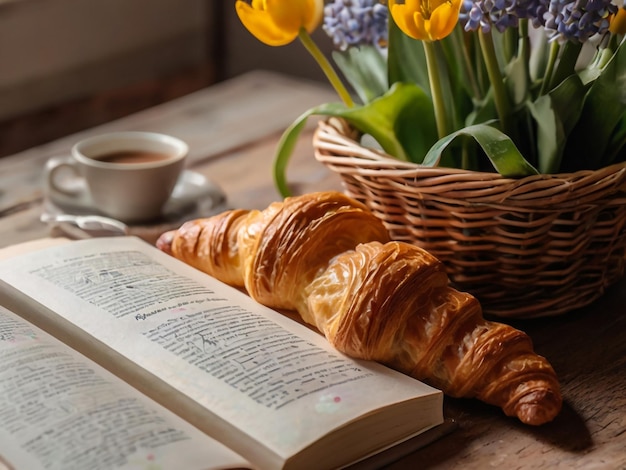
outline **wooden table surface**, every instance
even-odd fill
[[[512,323],[531,335],[537,352],[547,357],[557,371],[565,400],[563,411],[554,422],[535,428],[503,416],[499,410],[473,400],[445,399],[445,415],[457,421],[458,429],[436,442],[393,464],[391,469],[436,468],[486,469],[490,468],[533,469],[577,468],[602,469],[626,469],[626,280],[622,279],[592,305],[562,316]],[[147,130],[173,134],[190,144],[189,169],[205,175],[220,186],[226,194],[228,207],[263,208],[279,198],[271,179],[271,164],[275,147],[282,131],[294,118],[313,105],[337,100],[333,92],[325,86],[263,72],[253,72],[120,120],[0,159],[0,247],[50,235],[48,227],[39,221],[44,197],[42,182],[43,167],[49,157],[68,154],[71,145],[83,136],[115,130]],[[341,187],[338,178],[314,160],[311,142],[314,119],[302,135],[289,168],[289,177],[297,193]]]

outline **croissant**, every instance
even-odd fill
[[[509,416],[516,416],[524,423],[538,425],[551,421],[561,411],[562,399],[555,371],[545,358],[536,354],[528,335],[506,324],[485,320],[476,297],[452,288],[442,263],[427,251],[407,243],[392,241],[382,222],[360,203],[338,192],[331,191],[307,194],[271,204],[263,211],[231,210],[212,217],[185,222],[179,229],[163,233],[156,242],[158,248],[229,284],[245,288],[251,297],[270,307],[297,311],[304,321],[316,327],[334,347],[350,356],[377,361],[432,385],[453,397],[476,398],[499,407]]]

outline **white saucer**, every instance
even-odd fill
[[[168,220],[177,220],[185,216],[193,214],[205,214],[215,210],[218,206],[222,206],[226,200],[225,195],[221,189],[203,175],[186,169],[181,175],[173,191],[172,195],[164,207],[161,220],[155,220],[155,223],[161,223]],[[61,212],[78,215],[92,214],[97,215],[104,215],[95,206],[82,180],[77,180],[76,185],[79,191],[73,196],[61,193],[48,186],[45,189],[47,201],[57,208],[56,212]]]
[[[173,191],[171,198],[166,204],[161,217],[152,221],[143,222],[136,224],[127,224],[127,234],[136,236],[143,239],[153,245],[160,235],[166,231],[177,228],[186,221],[197,218],[208,217],[227,209],[225,194],[219,187],[201,174],[186,170],[182,174]],[[104,215],[94,207],[94,203],[89,196],[84,183],[81,179],[71,182],[78,191],[78,197],[71,197],[53,190],[46,185],[42,216],[53,216],[62,214],[77,215]],[[63,222],[59,223],[49,223],[50,231],[53,236],[61,235],[74,239],[88,238],[114,235],[109,230],[102,233],[81,229],[72,223]]]

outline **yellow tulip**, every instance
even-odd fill
[[[389,3],[391,15],[399,28],[407,35],[415,39],[427,41],[434,41],[442,39],[449,35],[457,24],[462,0],[407,0],[403,3],[399,3],[394,0],[390,0]]]
[[[253,0],[249,2],[241,0],[236,1],[236,10],[240,20],[249,32],[262,42],[271,46],[281,46],[290,43],[297,38],[300,30],[304,29],[310,33],[317,28],[323,18],[324,0]]]
[[[626,8],[620,8],[616,14],[611,18],[611,22],[609,28],[610,31],[614,34],[626,34]]]

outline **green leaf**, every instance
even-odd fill
[[[316,108],[312,108],[300,116],[284,131],[278,144],[277,151],[274,158],[273,171],[274,183],[282,197],[290,196],[290,192],[286,178],[286,171],[288,163],[299,136],[307,121],[308,117],[314,114]]]
[[[541,173],[556,173],[560,171],[567,138],[576,124],[582,111],[584,100],[589,86],[585,86],[577,75],[571,75],[547,95],[542,95],[533,103],[527,103],[527,107],[533,117],[536,128],[536,149],[538,156],[538,166]]]
[[[607,165],[624,161],[626,160],[626,113],[618,125],[617,125],[608,145],[605,154],[605,161]]]
[[[495,105],[493,94],[493,90],[489,90],[483,100],[475,103],[473,111],[466,116],[465,126],[468,126],[485,122],[497,119],[497,111]]]
[[[562,171],[575,171],[581,169],[596,169],[605,166],[616,152],[616,148],[610,148],[614,133],[624,118],[626,111],[626,42],[622,41],[612,58],[601,71],[595,80],[591,82],[579,119],[569,136],[564,156]]]
[[[542,95],[534,102],[529,102],[527,106],[535,121],[537,127],[536,134],[536,144],[538,156],[539,170],[542,173],[551,173],[557,171],[559,167],[564,145],[565,139],[562,125],[552,106],[552,102],[549,95]]]
[[[563,129],[566,136],[569,135],[572,130],[576,125],[582,112],[587,92],[589,89],[589,84],[585,85],[578,75],[572,75],[566,79],[557,87],[551,91],[549,93],[554,108],[559,118],[563,125]]]
[[[281,195],[285,198],[290,193],[286,179],[286,168],[297,139],[310,115],[324,115],[344,118],[361,133],[371,135],[388,154],[402,160],[409,160],[419,162],[436,139],[437,134],[432,104],[429,97],[415,84],[395,83],[386,94],[366,105],[358,107],[348,107],[340,103],[330,103],[315,107],[307,111],[294,121],[281,136],[274,162],[274,181]]]
[[[440,41],[445,53],[447,66],[450,72],[450,80],[451,88],[454,94],[453,99],[458,110],[459,122],[472,111],[474,100],[480,100],[484,94],[481,89],[477,80],[476,73],[476,61],[472,59],[470,52],[472,49],[472,37],[464,32],[463,26],[459,23],[449,36]]]
[[[528,67],[525,57],[517,56],[506,65],[504,81],[505,80],[506,87],[513,102],[513,106],[517,106],[527,98],[529,91],[529,82]]]
[[[514,57],[518,55],[518,51],[520,34],[518,28],[506,28],[506,31],[501,32],[496,28],[492,28],[492,35],[499,63],[506,64],[512,61]]]
[[[559,60],[551,78],[550,89],[554,88],[565,79],[576,72],[576,66],[582,47],[582,43],[570,41],[566,41],[562,48]]]
[[[388,89],[387,76],[387,66],[384,58],[378,49],[372,46],[366,45],[365,46],[353,47],[344,52],[335,51],[331,54],[335,62],[358,95],[363,103],[367,103],[378,97],[383,95]]]
[[[545,34],[535,34],[533,38],[529,61],[529,72],[532,80],[535,81],[539,80],[545,74],[548,62],[550,48],[548,42],[548,36]]]
[[[395,83],[385,95],[362,107],[348,108],[339,115],[346,119],[359,131],[371,135],[387,153],[402,160],[420,161],[436,139],[437,134],[432,103],[430,99],[421,88],[413,84],[405,83]]]
[[[426,93],[430,93],[430,87],[425,54],[421,42],[406,35],[398,28],[394,21],[389,21],[388,73],[388,79],[390,84],[398,82],[414,83],[421,87]]]
[[[525,160],[513,142],[508,136],[497,129],[486,124],[478,124],[461,129],[441,139],[433,146],[424,159],[422,165],[433,167],[438,165],[445,149],[457,139],[468,136],[474,138],[481,147],[491,162],[494,168],[504,177],[509,177],[514,178],[538,174],[537,170]]]

